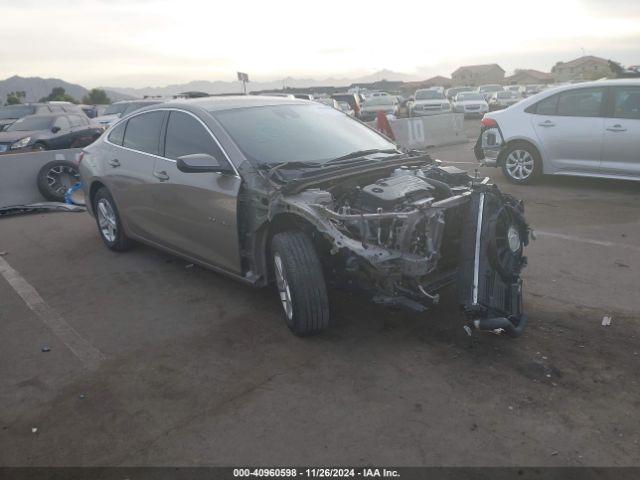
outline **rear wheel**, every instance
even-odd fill
[[[108,248],[115,251],[124,251],[129,249],[135,244],[132,240],[128,238],[124,231],[118,210],[109,191],[104,186],[95,193],[93,206],[96,220],[101,238]]]
[[[275,279],[286,323],[293,333],[299,336],[305,336],[319,333],[329,327],[330,323],[329,304],[326,286],[320,260],[311,240],[301,231],[287,231],[274,235],[272,242],[272,259]]]
[[[541,170],[541,165],[538,153],[532,146],[526,143],[516,142],[509,147],[503,156],[502,169],[503,173],[508,180],[514,183],[521,184],[527,184],[532,182],[539,174]]]

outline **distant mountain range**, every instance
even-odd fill
[[[354,83],[367,83],[385,79],[392,81],[410,81],[419,79],[414,76],[388,70],[381,70],[372,74],[356,78],[328,78],[321,80],[307,78],[299,79],[288,77],[280,80],[260,82],[261,81],[247,83],[247,91],[277,90],[285,87],[304,88],[328,86],[348,86]],[[202,80],[179,84],[175,84],[162,87],[129,88],[117,87],[103,87],[107,90],[114,91],[135,97],[154,96],[170,96],[185,92],[194,91],[202,92],[211,94],[242,93],[242,84],[237,81],[210,81]]]
[[[70,83],[60,79],[50,78],[28,77],[13,76],[4,80],[0,80],[0,104],[3,104],[8,93],[18,91],[24,91],[26,94],[26,102],[35,102],[44,97],[50,94],[52,89],[56,87],[60,87],[64,88],[66,93],[79,101],[88,93],[88,89],[80,85]],[[110,90],[107,90],[108,97],[113,101],[135,98],[123,93]]]
[[[124,100],[149,96],[169,97],[183,92],[196,91],[212,94],[233,93],[241,93],[241,83],[237,81],[211,81],[201,80],[180,84],[176,84],[160,87],[129,88],[125,87],[101,87],[112,101]],[[308,78],[300,79],[288,77],[281,80],[260,82],[251,82],[247,84],[248,91],[276,90],[285,87],[306,88],[328,86],[348,86],[354,83],[367,83],[385,79],[392,81],[410,81],[418,79],[414,76],[388,70],[381,70],[372,74],[356,78],[327,78],[323,80],[317,80]],[[4,80],[0,80],[0,104],[4,103],[7,94],[11,92],[20,91],[26,92],[26,101],[34,102],[48,95],[54,87],[61,87],[76,100],[81,101],[82,97],[88,93],[88,89],[80,85],[53,78],[27,77],[13,76]]]

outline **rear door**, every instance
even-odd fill
[[[156,159],[154,171],[153,205],[157,236],[163,245],[177,252],[223,268],[234,273],[241,273],[237,219],[237,202],[241,179],[237,175],[217,173],[185,173],[178,170],[176,162],[180,156],[201,153],[212,155],[221,162],[230,162],[212,134],[199,119],[189,113],[173,110],[169,116],[166,128],[164,158]]]
[[[538,102],[531,111],[533,126],[542,147],[546,162],[545,171],[552,173],[558,172],[599,173],[603,144],[603,138],[605,87],[590,87],[564,91]]]
[[[620,175],[635,177],[640,177],[640,86],[613,86],[611,90],[611,96],[610,109],[604,122],[604,143],[601,167],[602,174]]]
[[[153,173],[153,167],[160,150],[160,134],[167,112],[161,110],[147,112],[131,117],[124,125],[124,132],[120,131],[120,126],[116,127],[119,133],[123,133],[122,144],[107,151],[103,159],[107,182],[128,232],[154,241],[154,230],[151,216],[152,204],[151,189],[157,183]],[[110,134],[109,141],[115,142],[120,137],[114,138]]]

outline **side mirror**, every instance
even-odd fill
[[[60,131],[62,129],[58,126],[54,126],[51,128],[51,132],[55,134],[56,133]]]
[[[178,170],[187,173],[203,173],[207,172],[228,173],[233,170],[225,163],[223,164],[217,159],[211,155],[203,153],[185,155],[178,158],[177,165]]]

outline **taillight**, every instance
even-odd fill
[[[481,121],[481,125],[486,128],[498,127],[496,126],[498,126],[497,122],[493,119],[492,118],[484,117]]]

